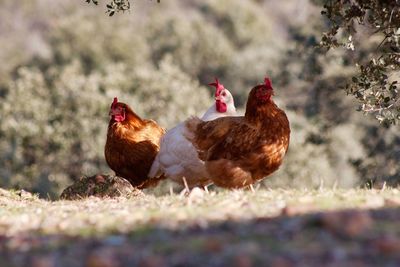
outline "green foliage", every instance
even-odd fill
[[[113,0],[106,5],[107,10],[106,12],[109,16],[113,16],[115,14],[120,12],[124,12],[130,10],[131,7],[130,0]],[[96,5],[98,5],[99,0],[84,0],[88,3],[92,3],[91,2]],[[160,3],[160,0],[157,0],[158,3]]]
[[[98,0],[84,0],[88,3],[92,3],[91,2],[96,5],[98,5]]]
[[[399,179],[400,167],[398,163],[400,156],[400,138],[398,133],[398,129],[392,128],[388,129],[380,127],[371,127],[367,129],[367,134],[362,141],[367,149],[367,153],[365,157],[359,159],[353,162],[358,172],[366,183],[368,187],[373,187],[380,188],[385,184],[389,186],[395,186],[399,184]]]
[[[314,172],[318,173],[325,185],[332,185],[336,179],[339,186],[347,186],[354,182],[362,186],[368,185],[380,187],[385,182],[391,185],[397,185],[400,180],[400,167],[392,162],[399,161],[398,147],[400,143],[398,130],[394,130],[386,133],[371,121],[367,120],[359,113],[354,112],[356,104],[353,99],[345,96],[342,89],[355,73],[354,65],[352,60],[365,58],[367,52],[376,48],[376,43],[373,38],[365,39],[359,43],[359,49],[351,53],[340,49],[331,50],[326,53],[320,48],[316,49],[317,41],[324,25],[318,17],[311,17],[304,27],[292,26],[290,43],[295,44],[288,49],[281,61],[279,80],[287,90],[281,91],[280,95],[289,100],[286,105],[295,110],[297,114],[304,114],[313,124],[317,131],[311,133],[312,138],[307,138],[296,148],[297,141],[292,140],[287,159],[288,164],[283,164],[282,174],[278,173],[279,179],[272,178],[267,184],[294,185],[301,185],[301,180],[310,182],[310,177],[301,175],[301,179],[294,178],[291,183],[287,182],[286,168],[298,168],[294,173],[299,173],[300,165],[289,163],[297,153],[303,160],[304,172],[312,170],[304,162],[312,164]],[[322,147],[319,157],[306,156],[302,158],[302,154],[308,151],[302,147],[311,147],[313,152]],[[344,146],[331,145],[338,142],[343,143],[342,139],[349,143]],[[341,175],[341,170],[346,170],[347,176]],[[354,155],[347,155],[353,151],[359,151]],[[331,135],[341,128],[337,135]],[[338,174],[337,178],[332,178],[334,173]],[[291,119],[292,123],[300,119]],[[304,158],[309,158],[314,164]],[[293,130],[292,136],[297,135]],[[312,144],[317,141],[318,145]],[[283,182],[279,182],[282,178]]]
[[[206,83],[215,76],[218,76],[226,71],[226,67],[229,65],[234,53],[232,45],[224,34],[216,27],[201,17],[195,15],[191,18],[184,19],[177,17],[161,17],[158,21],[151,24],[148,30],[147,38],[152,50],[152,59],[155,65],[167,54],[171,55],[174,62],[192,76],[198,76],[200,80]],[[161,14],[157,13],[153,16],[158,16]]]
[[[57,64],[62,65],[67,64],[73,60],[79,60],[84,68],[85,73],[95,70],[103,70],[109,63],[116,62],[123,62],[128,66],[134,66],[144,64],[149,60],[150,53],[148,45],[145,39],[141,35],[144,31],[143,27],[126,27],[133,22],[128,16],[124,16],[117,19],[110,20],[101,16],[101,14],[74,10],[74,11],[59,18],[55,23],[54,30],[48,37],[48,41],[51,46],[51,51],[52,61]]]
[[[284,40],[280,37],[275,36],[271,25],[273,19],[265,14],[265,10],[260,5],[253,1],[208,0],[209,1],[198,1],[198,8],[206,19],[214,24],[220,33],[214,39],[213,44],[219,45],[227,39],[233,47],[233,51],[228,59],[223,61],[219,60],[217,65],[226,67],[225,69],[221,68],[217,73],[221,73],[228,78],[224,80],[224,84],[235,94],[235,99],[238,104],[243,105],[247,98],[248,90],[260,81],[260,74],[268,74],[272,76],[277,72],[275,67],[279,62],[282,51],[281,50]]]
[[[368,55],[369,59],[357,62],[359,70],[350,83],[346,87],[347,92],[355,97],[360,104],[360,111],[367,113],[374,114],[379,121],[385,125],[395,124],[400,118],[400,107],[399,103],[400,95],[397,86],[398,77],[397,73],[400,69],[400,45],[399,41],[400,33],[400,4],[398,1],[362,0],[351,1],[347,0],[339,1],[328,1],[322,12],[331,22],[330,30],[323,35],[321,45],[328,48],[343,46],[350,50],[357,50],[358,47],[354,40],[359,34],[363,40],[371,35],[378,36],[381,40],[372,51]]]
[[[269,20],[265,15],[264,10],[260,8],[259,4],[249,1],[210,0],[202,1],[199,5],[200,10],[209,18],[213,18],[218,25],[235,45],[238,47],[244,47],[251,44],[256,45],[265,44],[266,41],[271,42],[275,41],[270,37],[271,32]]]
[[[108,4],[106,5],[107,9],[107,14],[108,12],[109,16],[113,16],[116,12],[121,12],[119,11],[125,12],[125,11],[130,9],[130,1],[128,0],[113,0]]]
[[[321,125],[312,120],[309,120],[293,112],[288,111],[287,114],[290,122],[292,131],[289,152],[280,170],[269,178],[263,183],[267,186],[290,188],[302,188],[306,187],[316,188],[323,186],[330,188],[337,186],[339,187],[350,188],[361,184],[358,175],[351,162],[358,159],[364,155],[364,149],[359,137],[363,135],[352,124],[343,124],[338,126],[332,127],[328,133],[321,134]],[[347,137],[352,134],[353,140]]]

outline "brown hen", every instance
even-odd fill
[[[247,103],[245,116],[219,118],[213,121],[205,122],[196,117],[187,120],[185,136],[197,148],[200,159],[204,160],[207,172],[212,181],[218,186],[228,188],[239,188],[251,185],[257,181],[271,174],[279,168],[288,149],[290,136],[290,128],[288,119],[284,111],[278,108],[272,99],[273,91],[271,80],[265,77],[265,83],[254,87],[250,92]]]
[[[160,177],[152,179],[148,179],[148,173],[156,155],[159,150],[160,140],[165,132],[154,120],[143,120],[136,114],[132,110],[127,104],[119,102],[115,97],[110,109],[110,114],[111,118],[108,127],[107,139],[105,147],[105,158],[110,168],[115,171],[116,175],[127,179],[132,185],[141,189],[155,185],[165,177]]]

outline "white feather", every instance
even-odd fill
[[[185,128],[184,123],[181,123],[168,131],[161,139],[160,150],[154,161],[149,174],[149,178],[157,177],[163,174],[168,178],[181,184],[184,176],[189,186],[190,187],[205,185],[210,183],[204,166],[204,162],[199,159],[196,149],[193,146],[183,135]],[[227,106],[227,110],[225,113],[221,113],[216,110],[215,104],[210,107],[201,118],[204,121],[208,121],[227,116],[235,116],[236,114],[233,98],[229,91],[225,89],[226,91],[228,101],[226,102]]]

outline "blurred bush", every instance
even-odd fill
[[[281,169],[269,178],[265,180],[264,185],[271,187],[301,188],[308,187],[341,187],[348,188],[358,186],[360,182],[358,174],[352,165],[352,161],[358,159],[364,155],[364,150],[360,139],[361,134],[353,124],[342,124],[332,128],[329,132],[321,133],[321,125],[317,122],[313,120],[308,120],[304,117],[294,112],[287,112],[292,130],[290,148]],[[349,134],[353,137],[349,139]]]
[[[216,27],[197,14],[190,17],[183,19],[179,17],[161,17],[159,23],[153,23],[149,25],[147,37],[149,45],[151,46],[153,63],[156,64],[167,54],[171,55],[174,62],[189,74],[195,77],[199,77],[201,81],[206,82],[216,75],[218,76],[225,73],[231,59],[234,55],[232,45],[221,31]],[[158,17],[154,18],[157,22]]]
[[[317,187],[321,185],[350,187],[378,179],[399,182],[398,171],[394,163],[400,156],[396,153],[387,153],[393,143],[399,144],[399,135],[395,132],[386,133],[367,123],[353,112],[355,106],[340,89],[340,83],[352,74],[344,55],[333,55],[324,58],[314,47],[319,31],[320,17],[312,16],[288,22],[286,18],[297,12],[297,8],[319,10],[310,1],[290,0],[292,5],[286,4],[281,7],[269,1],[235,1],[197,0],[186,4],[163,1],[157,5],[138,2],[130,14],[107,16],[100,9],[80,3],[55,3],[49,0],[35,0],[28,2],[0,1],[0,58],[4,60],[0,72],[0,186],[22,188],[54,197],[74,179],[99,172],[110,172],[104,160],[103,151],[108,121],[108,108],[114,96],[127,103],[141,116],[154,119],[165,127],[171,127],[193,114],[200,114],[212,103],[211,90],[203,86],[217,76],[233,93],[240,108],[245,103],[249,89],[268,73],[273,79],[277,100],[288,112],[293,132],[289,153],[281,170],[265,182],[266,186]],[[384,168],[387,159],[394,164],[390,171]],[[372,148],[378,148],[379,155],[372,153]],[[382,141],[371,142],[370,136]]]

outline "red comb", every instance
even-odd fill
[[[216,81],[213,83],[208,84],[211,86],[214,86],[216,89],[215,96],[218,96],[223,89],[225,89],[223,85],[219,83],[219,82],[218,78],[215,78]]]
[[[118,98],[116,97],[114,97],[113,101],[112,106],[115,106],[118,102]]]
[[[270,78],[266,77],[264,79],[264,84],[268,89],[272,89],[272,83]]]

